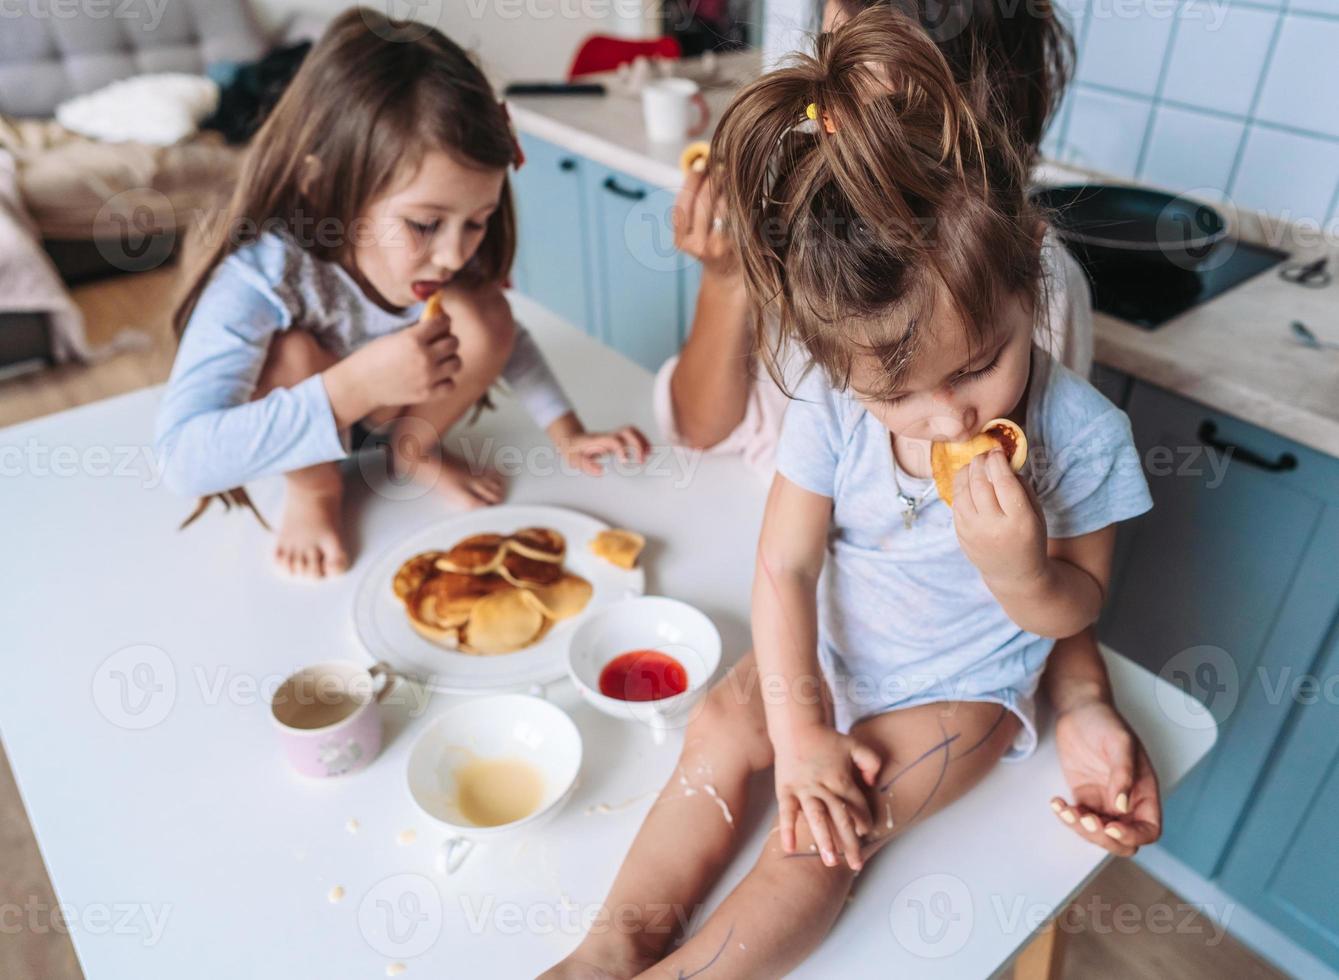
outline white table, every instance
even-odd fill
[[[393,960],[406,963],[409,977],[528,977],[573,948],[679,750],[677,735],[657,748],[648,730],[602,716],[579,703],[566,680],[550,687],[550,697],[572,713],[584,736],[586,755],[578,789],[564,813],[532,837],[476,851],[454,878],[438,877],[430,860],[441,835],[416,813],[403,783],[411,737],[451,696],[434,695],[417,716],[403,706],[387,713],[387,748],[371,768],[346,780],[309,781],[289,774],[273,739],[261,690],[299,665],[333,657],[361,658],[348,611],[355,584],[370,558],[443,512],[434,499],[392,500],[364,490],[355,521],[356,564],[344,579],[319,585],[283,581],[270,569],[269,537],[246,514],[213,512],[182,535],[175,528],[191,504],[160,489],[147,462],[158,391],[148,390],[0,431],[0,481],[7,519],[0,582],[5,612],[0,732],[88,978],[378,978]],[[1049,735],[1028,763],[1000,766],[967,798],[901,838],[857,881],[856,896],[825,943],[796,977],[985,977],[1004,963],[1104,864],[1105,855],[1056,822],[1046,803],[1063,785]],[[737,460],[669,457],[661,474],[594,478],[524,475],[513,482],[511,501],[567,505],[648,534],[648,589],[701,606],[720,625],[729,662],[746,650],[749,583],[765,488]],[[515,303],[590,424],[636,423],[650,430],[649,375],[519,297]],[[1212,745],[1214,732],[1175,725],[1158,705],[1180,694],[1121,657],[1108,656],[1118,697],[1170,789]],[[750,867],[766,828],[770,788],[762,779],[743,825],[751,839],[707,903],[712,908]],[[508,401],[474,434],[532,448],[543,440]],[[253,488],[262,511],[277,518],[283,487],[274,479]],[[326,901],[334,884],[347,889],[342,903]],[[396,843],[408,827],[419,831],[414,844]]]

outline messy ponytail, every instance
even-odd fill
[[[898,388],[937,302],[946,299],[967,330],[969,348],[976,350],[992,338],[1007,305],[1021,295],[1034,310],[1041,286],[1039,223],[1025,192],[1026,173],[1023,153],[977,101],[987,82],[961,87],[938,47],[914,21],[886,9],[872,9],[818,39],[814,56],[801,55],[746,87],[726,111],[713,139],[712,159],[720,164],[722,189],[747,288],[757,305],[777,312],[781,329],[774,335],[759,323],[756,341],[762,360],[780,384],[780,350],[798,342],[838,389],[848,387],[853,357],[873,354],[881,365],[882,391],[863,392],[873,398]]]
[[[1037,159],[1041,140],[1054,119],[1074,71],[1076,56],[1075,42],[1066,13],[1050,0],[1033,0],[1021,5],[1009,0],[840,0],[839,5],[845,17],[873,7],[897,10],[921,24],[943,54],[960,86],[970,86],[986,78],[991,83],[981,94],[998,123],[1009,129],[1030,167]]]

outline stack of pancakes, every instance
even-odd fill
[[[503,654],[524,649],[541,639],[554,623],[578,614],[588,603],[594,590],[587,580],[564,570],[566,543],[561,533],[548,528],[527,527],[508,535],[485,533],[465,538],[446,551],[430,551],[414,556],[402,565],[393,579],[394,593],[404,605],[412,626],[427,639],[463,653],[483,655]]]

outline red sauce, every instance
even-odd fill
[[[631,651],[620,655],[608,663],[601,672],[599,683],[600,692],[605,696],[627,701],[653,701],[683,693],[688,687],[686,670],[676,659],[662,652],[644,649]]]
[[[987,434],[991,435],[999,442],[1007,460],[1012,461],[1017,445],[1015,433],[1010,429],[1002,425],[996,425],[987,430]]]

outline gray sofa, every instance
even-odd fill
[[[50,118],[61,101],[137,74],[168,71],[204,74],[219,63],[255,61],[270,47],[246,0],[26,0],[7,6],[0,18],[0,147],[15,155],[21,199],[67,283],[74,283],[103,275],[157,266],[170,259],[177,236],[201,209],[217,207],[232,187],[241,153],[210,132],[174,147],[98,143],[67,132]],[[30,356],[42,345],[31,314],[0,314],[0,366]]]
[[[137,74],[164,72],[204,73],[215,62],[256,60],[264,52],[266,42],[248,6],[240,0],[106,0],[99,2],[69,3],[58,0],[26,0],[5,9],[0,37],[0,114],[27,117],[50,117],[59,103]]]

